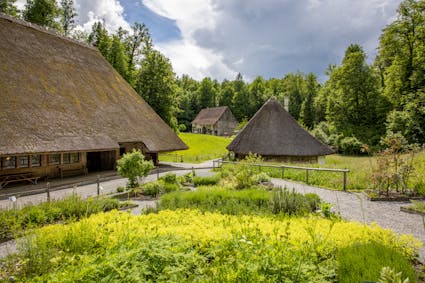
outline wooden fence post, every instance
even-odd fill
[[[50,182],[47,182],[46,186],[47,186],[46,190],[47,198],[47,202],[50,202]]]
[[[100,175],[97,175],[97,194],[99,197],[100,193]]]
[[[309,184],[309,171],[310,170],[306,169],[306,183]]]
[[[282,179],[284,179],[284,172],[285,168],[286,167],[282,166]]]
[[[343,172],[343,190],[346,191],[346,176],[347,174],[346,173],[348,172],[344,171]]]

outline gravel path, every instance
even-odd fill
[[[412,214],[400,211],[400,206],[406,206],[407,202],[400,202],[370,201],[362,194],[337,191],[314,187],[300,183],[296,183],[280,179],[272,179],[272,183],[276,186],[283,187],[302,193],[315,193],[321,197],[321,199],[333,205],[333,210],[339,213],[344,219],[356,221],[363,223],[369,224],[374,222],[378,224],[382,227],[391,229],[400,234],[410,234],[421,240],[425,246],[425,229],[422,215]],[[419,252],[421,261],[424,262],[425,258],[425,247],[422,247]]]

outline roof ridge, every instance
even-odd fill
[[[17,18],[14,17],[0,12],[0,19],[4,19],[11,22],[36,30],[40,32],[46,33],[54,36],[63,40],[69,41],[70,42],[92,50],[98,51],[98,49],[94,46],[74,39],[60,34],[57,30],[51,28],[40,26],[40,25],[25,21],[25,20]]]

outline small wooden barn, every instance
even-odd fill
[[[287,162],[317,163],[321,157],[334,153],[329,147],[323,144],[304,129],[297,122],[280,104],[277,100],[271,98],[262,106],[235,138],[226,148],[234,153],[236,157],[241,159],[250,153],[255,153],[260,155],[267,160],[273,160]]]
[[[171,129],[113,68],[103,57],[96,48],[60,36],[35,25],[0,14],[0,186],[2,177],[9,180],[14,176],[61,176],[69,174],[114,169],[118,158],[124,153],[130,151],[134,148],[141,149],[146,156],[156,162],[158,153],[188,148]]]
[[[208,134],[220,136],[231,136],[238,125],[237,121],[230,109],[226,105],[221,107],[207,108],[201,110],[200,112],[192,122],[192,132],[195,133]]]

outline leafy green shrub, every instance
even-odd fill
[[[165,183],[172,184],[177,183],[177,177],[175,173],[170,172],[168,173],[167,173],[163,176],[158,179],[161,180]]]
[[[379,282],[384,283],[408,283],[410,282],[409,278],[402,280],[402,272],[396,272],[392,269],[389,267],[383,267],[380,275]]]
[[[8,240],[21,235],[28,228],[34,228],[60,221],[77,220],[95,213],[116,209],[120,207],[120,203],[117,199],[107,198],[94,198],[82,199],[77,194],[73,194],[61,200],[56,200],[36,205],[29,205],[20,209],[6,210],[0,210],[0,242]]]
[[[320,206],[321,201],[317,195],[313,194],[309,194],[305,195],[299,193],[293,192],[289,192],[286,188],[282,190],[276,190],[272,192],[270,203],[270,207],[271,211],[275,214],[300,215],[302,215],[316,211]]]
[[[117,192],[120,193],[121,193],[125,191],[125,188],[120,186],[121,187],[117,187]]]
[[[187,173],[182,176],[178,177],[178,182],[181,184],[189,184],[193,182],[193,177],[194,177],[192,173]]]
[[[175,183],[164,183],[163,187],[163,191],[164,193],[168,193],[178,191],[180,187],[179,184]]]
[[[383,267],[390,267],[397,272],[401,272],[404,278],[408,277],[410,282],[416,282],[415,273],[408,259],[404,256],[394,249],[375,242],[368,242],[370,243],[357,244],[341,249],[337,252],[338,272],[338,282],[344,283],[359,282],[376,282],[380,278],[380,274]]]
[[[153,181],[153,182],[146,183],[142,185],[142,194],[144,195],[151,196],[155,196],[159,195],[163,188],[164,187],[162,182],[157,181]]]
[[[252,176],[251,177],[251,181],[255,184],[259,184],[265,182],[269,182],[271,180],[270,176],[266,173],[265,172],[261,172],[261,173],[256,174]]]
[[[140,150],[133,149],[132,153],[127,153],[122,156],[122,158],[117,161],[117,168],[118,174],[129,179],[128,187],[133,188],[138,185],[137,177],[146,177],[149,173],[154,167],[152,160],[145,160],[144,156]]]
[[[362,147],[362,142],[357,139],[358,138],[352,137],[344,137],[339,141],[338,148],[341,151],[345,154],[350,155],[358,155],[363,153],[361,151]]]
[[[419,201],[414,200],[410,201],[412,202],[412,208],[417,211],[425,213],[425,202],[423,201]]]
[[[159,203],[159,209],[161,210],[165,209],[192,208],[196,208],[205,211],[219,212],[227,214],[263,214],[268,213],[268,204],[270,196],[267,191],[255,189],[249,189],[241,191],[230,190],[220,187],[200,187],[198,190],[189,192],[175,192],[162,196]]]
[[[216,176],[207,177],[209,176],[203,177],[197,176],[193,177],[193,184],[196,186],[202,186],[215,185],[219,182],[220,178],[220,175],[214,175]]]
[[[314,194],[303,195],[285,190],[281,191],[270,192],[258,189],[232,190],[216,186],[214,187],[200,187],[197,191],[185,192],[176,192],[162,196],[159,203],[159,209],[196,208],[205,211],[219,212],[229,214],[277,214],[300,215],[313,212],[319,209],[321,204],[320,198]]]

